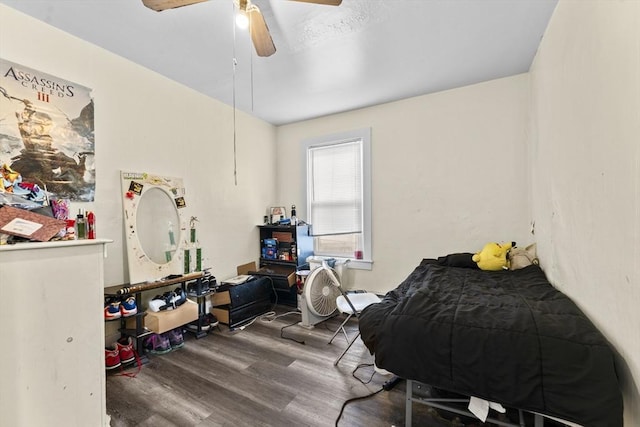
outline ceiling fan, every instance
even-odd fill
[[[275,53],[276,49],[266,23],[258,7],[249,0],[234,0],[236,3],[241,14],[244,14],[249,20],[249,29],[252,40],[258,56],[267,57]],[[143,4],[149,8],[158,11],[186,6],[206,1],[208,0],[142,0]],[[291,0],[294,1],[319,4],[337,6],[341,4],[342,0]]]

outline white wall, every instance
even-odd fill
[[[638,382],[640,377],[640,309],[640,64],[640,1],[560,1],[529,75],[522,75],[276,128],[239,112],[238,117],[238,186],[233,183],[232,109],[127,61],[0,4],[0,57],[91,87],[96,106],[96,202],[79,206],[96,211],[99,237],[112,238],[104,276],[108,286],[127,281],[119,182],[119,170],[142,171],[184,177],[191,212],[199,218],[203,247],[216,276],[233,275],[237,264],[258,258],[256,227],[267,206],[298,204],[299,216],[305,218],[299,147],[303,139],[372,126],[374,270],[350,272],[355,286],[381,292],[394,288],[424,258],[460,251],[476,252],[485,242],[515,240],[522,245],[536,240],[542,264],[552,282],[575,300],[610,340],[621,356],[620,370],[625,399],[625,426],[640,425]],[[536,220],[535,237],[528,234],[531,219]]]
[[[640,426],[640,332],[640,148],[640,1],[560,1],[544,37],[531,71],[532,115],[532,135],[530,149],[533,189],[533,213],[541,263],[551,281],[579,305],[607,337],[620,354],[619,367],[625,401],[625,426]]]
[[[278,132],[278,194],[282,206],[298,205],[298,217],[305,219],[304,186],[297,182],[303,179],[300,150],[300,144],[304,139],[365,127],[372,128],[372,177],[373,271],[348,270],[350,286],[382,292],[395,288],[424,258],[441,256],[454,252],[477,252],[486,242],[514,240],[521,245],[532,242],[529,230],[530,212],[528,194],[526,151],[529,93],[528,75],[519,75],[471,86],[279,127]]]
[[[206,266],[211,266],[213,275],[223,278],[236,274],[235,265],[258,259],[259,253],[257,224],[261,223],[267,206],[272,206],[275,198],[275,127],[242,113],[237,113],[238,185],[234,184],[233,170],[232,109],[135,64],[0,4],[0,57],[92,88],[95,107],[96,161],[96,194],[94,203],[73,204],[72,213],[80,207],[96,212],[98,237],[113,239],[105,266],[106,286],[121,284],[128,280],[126,247],[123,243],[123,222],[119,171],[124,170],[182,177],[186,186],[189,214],[199,217],[198,231],[204,252]]]

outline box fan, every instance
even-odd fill
[[[304,284],[302,294],[298,296],[298,308],[301,312],[302,318],[300,325],[306,327],[311,327],[333,316],[337,309],[336,299],[341,293],[341,276],[336,269],[330,267],[325,260],[321,265],[310,272]]]

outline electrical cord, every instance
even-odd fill
[[[342,415],[347,404],[359,400],[370,398],[384,390],[385,391],[390,391],[403,379],[397,376],[393,376],[392,378],[386,381],[380,389],[367,395],[353,398],[349,399],[344,402],[342,406],[339,414],[336,420],[335,425],[337,427],[340,419]],[[364,382],[359,378],[355,374],[357,370],[363,367],[374,366],[374,364],[360,364],[352,371],[352,376],[358,380],[365,385],[369,383],[372,379],[376,372],[374,369],[370,379],[366,382]]]
[[[275,297],[274,302],[272,305],[272,310],[274,310],[277,305],[278,301],[278,295],[274,285],[273,279],[269,276],[263,276],[266,277],[270,282],[270,283],[274,296]]]
[[[335,423],[335,426],[338,427],[339,421],[342,415],[347,404],[348,404],[355,401],[367,399],[376,395],[384,390],[384,388],[380,388],[380,389],[367,395],[353,398],[346,400],[343,404],[340,411]]]
[[[233,328],[234,332],[236,329],[241,331],[255,322],[259,317],[262,322],[271,322],[279,318],[293,314],[301,315],[300,311],[291,311],[278,315],[274,311],[270,311],[260,316],[255,318],[239,327]],[[290,324],[285,326],[280,329],[280,338],[291,340],[300,344],[305,345],[305,341],[298,340],[294,338],[284,336],[284,329],[298,324],[300,322],[296,320],[296,321]]]
[[[356,375],[356,373],[360,368],[367,367],[371,367],[375,365],[371,363],[364,363],[356,366],[356,367],[352,372],[352,376],[364,385],[366,385],[370,383],[375,375],[376,371],[374,369],[372,372],[370,378],[366,381],[363,380]]]

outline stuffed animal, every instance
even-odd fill
[[[477,263],[478,267],[483,270],[494,271],[498,271],[504,269],[508,269],[508,263],[507,254],[511,248],[515,246],[515,242],[500,244],[491,242],[485,245],[481,251],[473,255],[472,260]]]
[[[539,263],[538,259],[536,255],[536,245],[537,244],[533,243],[524,248],[512,248],[509,252],[508,256],[509,262],[509,269],[514,270],[523,268],[532,264],[538,265]]]

